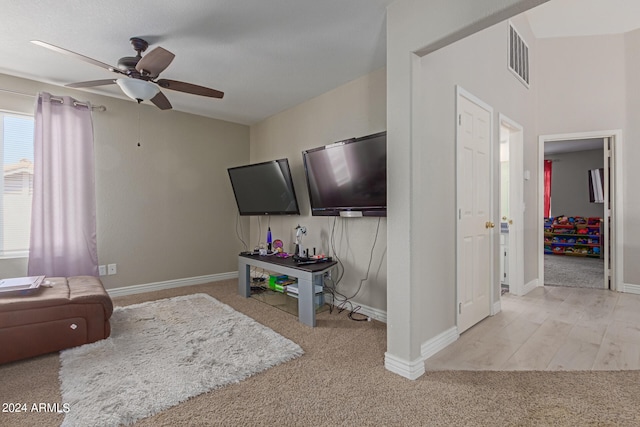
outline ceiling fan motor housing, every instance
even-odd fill
[[[134,57],[128,56],[120,58],[117,65],[119,69],[129,72],[129,74],[138,74],[135,68],[141,57],[141,53],[146,51],[148,47],[148,42],[138,37],[133,37],[129,39],[133,48],[138,54]]]
[[[134,57],[126,56],[128,57],[123,57],[119,59],[117,64],[118,68],[122,70],[123,71],[135,71],[135,68],[137,64],[141,58],[139,57]]]

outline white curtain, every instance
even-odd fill
[[[93,129],[91,107],[86,103],[79,106],[73,98],[53,96],[42,92],[36,102],[34,145],[34,175],[31,232],[28,268],[28,275],[65,276],[88,275],[98,276],[96,233],[96,212]]]

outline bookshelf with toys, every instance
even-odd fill
[[[598,258],[602,257],[601,219],[596,217],[578,217],[559,216],[557,217],[545,218],[544,231],[544,254],[579,256]]]

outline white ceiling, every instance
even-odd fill
[[[133,36],[145,38],[151,45],[148,50],[160,45],[177,56],[160,77],[206,86],[225,92],[225,97],[220,100],[164,90],[174,109],[245,124],[252,124],[384,66],[386,62],[386,6],[395,0],[134,0],[89,1],[85,0],[39,0],[35,2],[20,0],[3,0],[0,18],[0,72],[62,86],[69,83],[113,78],[118,75],[95,66],[32,44],[30,40],[39,39],[114,66],[121,56],[136,56],[128,40]],[[92,88],[93,92],[127,99],[116,85]]]
[[[544,154],[549,155],[580,151],[593,150],[604,150],[604,142],[603,138],[592,138],[590,139],[560,140],[554,141],[548,141],[544,143]]]
[[[153,47],[161,46],[177,55],[160,77],[211,87],[225,92],[225,97],[220,100],[164,90],[175,110],[246,124],[252,124],[384,66],[386,62],[386,6],[395,0],[134,0],[89,1],[85,0],[41,0],[34,2],[19,0],[2,0],[0,25],[0,72],[62,86],[69,83],[112,78],[116,75],[100,68],[31,44],[30,40],[38,39],[73,51],[114,66],[120,57],[136,55],[128,41],[131,36],[144,37]],[[640,0],[553,0],[527,13],[536,37],[619,33],[640,27]],[[82,90],[127,99],[116,85]]]

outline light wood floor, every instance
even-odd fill
[[[506,294],[502,297],[500,313],[486,319],[463,333],[458,340],[426,361],[426,370],[640,370],[640,295],[627,294],[604,290],[546,286],[537,288],[525,296],[519,297]]]

